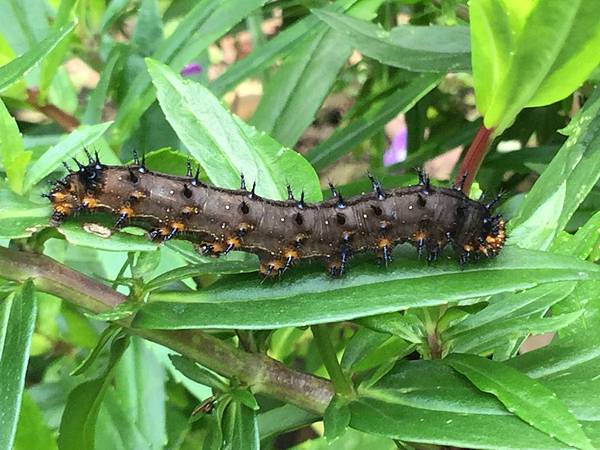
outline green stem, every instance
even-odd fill
[[[304,373],[292,370],[262,354],[253,354],[242,351],[211,335],[197,330],[151,330],[131,327],[130,320],[125,319],[117,322],[129,332],[165,346],[229,378],[235,377],[248,386],[255,392],[263,393],[322,416],[334,393],[332,386],[326,380]],[[70,303],[97,314],[111,309],[126,301],[127,297],[106,286],[43,255],[9,249],[0,246],[0,274],[4,279],[22,282],[31,278],[38,290],[55,295]]]
[[[333,384],[337,393],[347,396],[354,396],[354,389],[351,383],[344,373],[338,361],[337,356],[331,342],[327,325],[320,324],[318,325],[311,326],[311,330],[317,345],[321,358]]]

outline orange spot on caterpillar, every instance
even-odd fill
[[[122,206],[119,211],[119,214],[127,218],[134,216],[134,211],[132,207],[125,205],[127,206]]]
[[[97,201],[94,197],[90,196],[86,196],[82,201],[82,205],[87,208],[92,209],[96,207],[97,207]]]
[[[471,252],[475,249],[474,248],[471,244],[465,244],[464,243],[463,248],[466,252]]]
[[[180,232],[184,230],[185,229],[185,225],[181,222],[172,222],[170,225],[172,229],[178,232]]]
[[[61,202],[65,200],[66,200],[67,196],[68,195],[63,192],[59,191],[55,191],[57,192],[52,192],[50,195],[52,201]]]
[[[277,259],[273,259],[266,263],[262,263],[260,266],[260,272],[263,276],[268,277],[272,277],[279,274],[283,270],[285,266],[285,262],[281,260]]]
[[[199,208],[192,206],[184,206],[182,209],[182,215],[186,216],[190,216],[192,214],[198,214],[199,212]]]
[[[73,208],[73,205],[69,203],[58,203],[53,206],[54,211],[65,216],[70,214]]]
[[[388,247],[392,246],[392,242],[390,239],[386,238],[382,238],[378,240],[377,244],[378,248],[382,249]]]
[[[424,231],[418,231],[413,234],[413,239],[418,242],[419,241],[424,241],[427,235]]]

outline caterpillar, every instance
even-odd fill
[[[116,216],[115,230],[129,224],[146,229],[149,239],[162,241],[178,238],[192,241],[201,254],[215,256],[224,255],[235,249],[258,254],[261,273],[266,277],[279,276],[297,262],[307,259],[323,259],[331,277],[340,277],[345,273],[349,260],[354,253],[373,251],[386,266],[391,261],[393,246],[406,242],[413,243],[419,256],[424,254],[428,262],[436,260],[446,246],[450,245],[456,253],[461,266],[469,261],[497,255],[505,243],[505,222],[501,215],[493,215],[492,210],[497,198],[486,204],[469,198],[463,192],[462,185],[447,188],[433,186],[425,173],[419,170],[419,184],[385,191],[379,181],[369,175],[374,191],[345,199],[331,183],[332,198],[318,203],[305,203],[303,191],[297,199],[288,185],[288,199],[284,201],[263,198],[255,193],[255,182],[248,190],[244,176],[240,176],[240,189],[234,190],[211,186],[201,182],[188,160],[185,177],[149,171],[136,154],[132,165],[125,166],[110,166],[102,164],[96,152],[94,157],[86,151],[89,161],[84,165],[76,159],[77,169],[73,170],[65,163],[69,173],[46,194],[53,207],[51,224],[56,226],[75,213],[83,211],[104,211]]]

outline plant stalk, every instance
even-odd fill
[[[494,129],[489,129],[482,125],[481,125],[469,148],[457,174],[455,182],[458,187],[462,182],[463,174],[466,174],[464,183],[463,184],[463,190],[466,194],[469,192],[471,185],[491,144],[491,137]]]
[[[156,330],[132,328],[129,319],[116,322],[130,332],[167,347],[226,377],[235,377],[255,391],[266,394],[322,416],[334,393],[333,387],[327,380],[308,374],[292,370],[265,355],[248,353],[236,348],[217,338],[198,330]],[[109,310],[126,301],[127,297],[97,281],[42,255],[0,247],[0,273],[3,278],[19,282],[32,279],[37,289],[57,296],[72,304],[83,308],[93,313],[100,313]]]
[[[311,330],[317,345],[322,360],[334,386],[337,393],[346,396],[353,396],[354,392],[354,389],[350,381],[343,372],[330,339],[328,325],[321,324],[311,326]]]

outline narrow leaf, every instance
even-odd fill
[[[494,395],[512,412],[533,426],[545,432],[551,437],[556,438],[569,445],[583,449],[591,449],[595,448],[583,431],[576,419],[561,400],[549,389],[541,383],[502,363],[493,361],[473,355],[463,354],[452,354],[444,360],[456,370],[463,374],[479,389]]]
[[[2,404],[0,411],[0,448],[11,449],[14,441],[21,406],[21,402],[25,381],[25,376],[28,364],[30,344],[35,323],[36,313],[36,303],[33,284],[32,280],[28,280],[15,291],[14,295],[2,301],[7,305],[0,312],[3,316],[8,315],[8,320],[0,315],[0,324],[6,323],[0,329],[0,340],[3,344],[0,354],[0,397]]]
[[[25,53],[4,66],[0,67],[0,93],[9,87],[27,73],[45,56],[54,48],[71,32],[74,27],[75,23],[70,23],[52,33]]]

